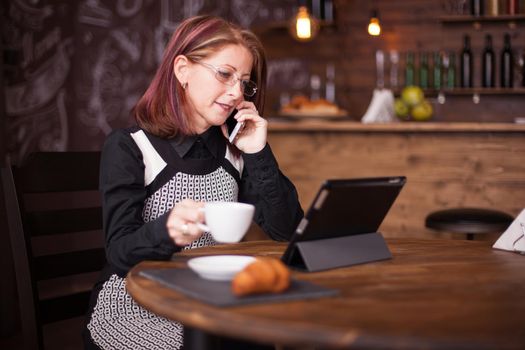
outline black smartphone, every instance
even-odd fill
[[[244,123],[238,123],[234,116],[237,112],[237,110],[234,110],[231,115],[230,115],[226,121],[228,132],[229,137],[228,138],[230,143],[233,143],[237,134],[242,127]]]
[[[237,122],[234,117],[234,116],[238,111],[235,109],[230,115],[227,119],[226,122],[227,127],[228,131],[228,135],[231,135],[237,123]]]

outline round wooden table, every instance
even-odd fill
[[[188,326],[211,334],[292,347],[381,349],[525,349],[525,256],[514,253],[494,250],[485,242],[443,240],[386,239],[394,259],[314,273],[295,272],[292,277],[339,290],[340,294],[336,297],[229,307],[216,307],[192,299],[139,275],[139,271],[152,268],[185,268],[185,261],[190,257],[215,254],[244,254],[280,257],[287,244],[268,241],[250,242],[197,249],[178,254],[170,262],[143,262],[132,269],[127,276],[127,288],[136,301],[147,309]]]

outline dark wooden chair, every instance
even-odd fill
[[[43,325],[84,315],[87,310],[91,288],[105,262],[105,253],[103,248],[102,215],[98,190],[98,183],[100,152],[41,152],[32,154],[20,167],[6,165],[2,166],[1,172],[8,217],[9,230],[19,301],[20,317],[25,348],[31,349],[44,348]]]

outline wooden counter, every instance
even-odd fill
[[[277,119],[270,119],[269,129],[274,132],[289,131],[309,131],[313,132],[324,131],[353,132],[470,132],[493,132],[516,133],[525,133],[525,124],[501,123],[446,123],[424,122],[410,122],[388,123],[366,124],[353,121],[327,121],[316,119],[309,119],[294,121],[275,118]]]
[[[514,216],[525,207],[525,125],[505,123],[424,123],[364,124],[353,122],[307,120],[297,122],[271,121],[269,128],[269,141],[282,170],[296,185],[304,209],[308,207],[322,181],[328,178],[341,178],[406,175],[409,180],[380,230],[388,237],[443,237],[451,234],[440,234],[424,229],[424,221],[427,214],[435,210],[453,207],[476,207],[500,209]],[[494,240],[499,233],[486,239]]]

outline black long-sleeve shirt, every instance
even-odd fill
[[[166,225],[169,209],[151,221],[144,220],[145,203],[153,191],[167,183],[173,175],[179,171],[197,175],[206,174],[220,165],[224,166],[238,181],[238,201],[254,204],[256,208],[253,220],[272,238],[278,240],[288,240],[303,216],[295,187],[281,172],[268,144],[260,152],[253,154],[241,154],[244,166],[240,175],[234,166],[223,160],[227,144],[218,127],[212,127],[201,135],[192,136],[179,140],[160,139],[136,127],[115,131],[109,136],[103,148],[101,164],[100,185],[103,198],[103,212],[107,257],[113,273],[124,276],[131,267],[143,260],[156,260],[167,259],[183,247],[176,246],[168,234]],[[152,161],[144,158],[144,147],[140,148],[135,137],[138,131],[145,135],[154,149],[153,153],[160,154],[167,164],[163,169],[145,164]]]

